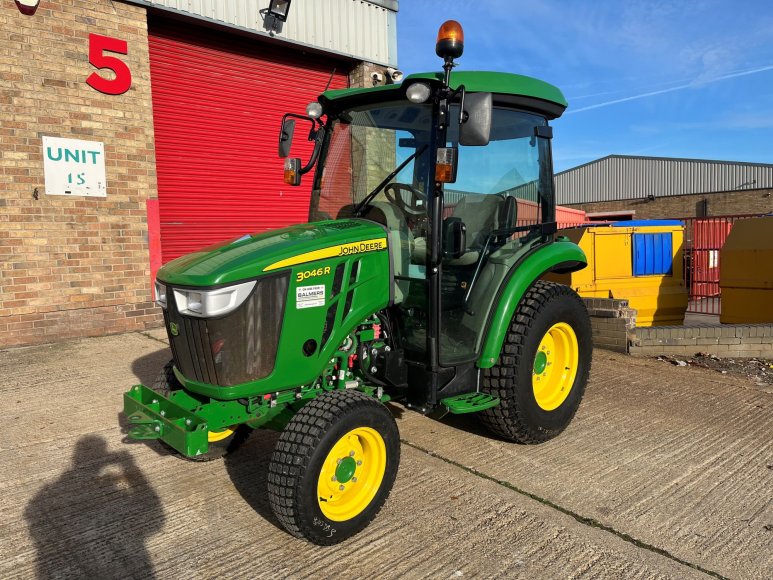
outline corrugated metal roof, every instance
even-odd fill
[[[287,19],[280,32],[269,33],[264,26],[264,16],[271,0],[123,0],[128,2],[188,16],[258,35],[306,47],[377,64],[397,66],[396,15],[398,4],[396,0],[293,0]]]
[[[646,198],[650,196],[659,197],[773,187],[773,164],[767,164],[691,159],[611,155],[556,174],[555,179],[558,204],[572,204]]]

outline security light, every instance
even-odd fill
[[[282,22],[286,22],[287,16],[290,8],[291,0],[271,0],[268,9],[268,14],[277,20]]]

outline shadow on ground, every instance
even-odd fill
[[[171,350],[167,347],[159,344],[159,350],[138,358],[132,362],[132,371],[137,378],[138,382],[146,386],[151,387],[156,379],[162,371],[164,365],[172,359]],[[127,385],[127,392],[132,385]]]
[[[247,442],[238,449],[226,455],[224,460],[227,471],[236,489],[249,506],[259,515],[279,529],[284,529],[276,518],[268,502],[267,490],[268,468],[269,462],[280,433],[275,431],[258,429],[253,432]]]
[[[159,498],[128,452],[108,452],[104,437],[87,434],[76,443],[71,467],[55,481],[44,486],[25,508],[25,516],[36,550],[36,570],[38,578],[155,578],[153,566],[145,542],[164,527],[165,515]]]
[[[488,429],[474,413],[466,414],[449,414],[438,421],[444,424],[467,433],[495,441],[500,441],[511,442]]]

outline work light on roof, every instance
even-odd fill
[[[306,110],[307,115],[312,118],[317,119],[321,117],[323,111],[320,102],[313,101],[307,105]]]
[[[422,82],[417,82],[410,85],[406,90],[407,99],[413,103],[419,104],[427,101],[431,93],[430,85]]]

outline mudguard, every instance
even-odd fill
[[[541,247],[528,255],[514,267],[514,271],[501,287],[477,364],[481,368],[491,368],[497,361],[515,309],[526,292],[542,275],[550,271],[566,273],[579,270],[587,266],[587,258],[580,247],[564,238],[559,238],[553,243]]]

